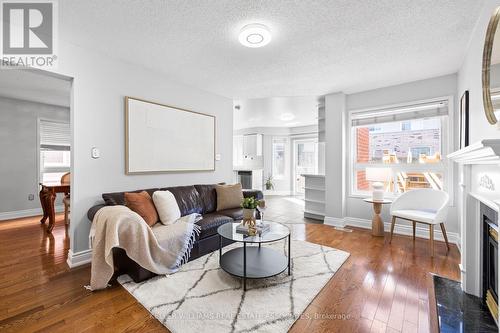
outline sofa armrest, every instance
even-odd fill
[[[94,217],[97,212],[97,211],[106,206],[105,204],[100,204],[92,207],[88,210],[87,215],[87,216],[91,223],[92,222]]]
[[[263,193],[261,190],[247,189],[243,189],[243,195],[245,198],[249,197],[253,197],[256,199],[260,200],[264,198]]]

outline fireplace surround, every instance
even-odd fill
[[[458,163],[459,177],[459,190],[457,194],[460,223],[460,237],[461,265],[460,263],[462,289],[465,293],[476,296],[486,301],[486,296],[493,293],[488,293],[489,287],[485,286],[483,267],[487,265],[483,260],[483,245],[490,240],[496,230],[498,235],[500,204],[500,193],[498,189],[500,185],[500,139],[486,139],[474,143],[447,156],[452,161]],[[488,281],[495,289],[499,285],[498,273],[488,275]],[[487,254],[485,259],[495,263],[492,268],[498,269],[498,255],[494,256],[492,251],[492,255]],[[489,303],[495,297],[488,296]],[[498,316],[494,319],[498,322]],[[493,230],[492,235],[489,230]]]
[[[482,221],[483,238],[482,263],[482,298],[488,308],[494,319],[498,318],[498,234],[498,214],[496,211],[484,204],[480,204],[480,217]]]

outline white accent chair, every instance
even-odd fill
[[[412,222],[413,226],[413,239],[415,240],[416,223],[428,224],[430,229],[430,246],[431,256],[434,257],[434,226],[439,223],[446,243],[447,249],[450,249],[444,223],[447,218],[449,197],[446,192],[432,189],[419,189],[406,192],[401,195],[392,203],[390,211],[392,218],[390,237],[391,244],[396,218],[408,220]]]

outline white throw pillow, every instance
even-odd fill
[[[163,191],[154,191],[152,198],[160,219],[160,222],[165,225],[173,224],[178,219],[181,217],[180,209],[174,196],[170,191],[167,190]]]

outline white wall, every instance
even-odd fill
[[[15,99],[0,97],[0,149],[2,156],[0,166],[0,215],[11,216],[14,212],[21,213],[28,210],[27,214],[40,213],[40,202],[38,196],[39,189],[38,142],[38,119],[70,122],[70,108]],[[34,201],[27,200],[29,193],[34,195]],[[55,205],[61,205],[60,197]]]
[[[373,215],[372,206],[360,198],[348,196],[350,184],[346,183],[347,173],[351,172],[347,167],[347,161],[341,161],[342,157],[349,158],[347,149],[348,141],[346,136],[350,134],[349,125],[345,122],[349,111],[376,107],[449,96],[453,96],[453,104],[451,112],[457,114],[457,74],[444,76],[348,95],[336,94],[327,95],[325,99],[326,123],[325,143],[326,151],[326,222],[332,224],[342,224],[346,222],[340,220],[346,217],[367,220],[371,220]],[[452,205],[446,226],[449,233],[458,232],[459,227],[456,207]],[[390,217],[388,213],[389,206],[383,208],[382,217],[384,221],[388,222]],[[458,184],[456,167],[452,166],[452,183]],[[453,137],[453,142],[457,142],[457,134],[456,130]],[[454,150],[457,145],[453,144],[450,150]],[[402,220],[399,224],[406,224]]]
[[[453,127],[455,132],[453,146],[450,150],[458,149],[458,101],[465,90],[469,90],[470,104],[470,143],[487,138],[500,138],[500,132],[496,127],[489,124],[485,118],[482,97],[482,84],[481,80],[483,46],[489,20],[494,9],[500,5],[500,0],[486,0],[485,6],[470,40],[463,64],[458,73],[440,77],[349,95],[346,98],[347,110],[353,110],[400,103],[417,100],[453,95],[454,106],[453,111],[455,115]],[[453,165],[454,205],[450,210],[447,226],[448,231],[460,234],[459,212],[461,203],[458,188],[459,184],[458,167]],[[345,216],[371,220],[372,212],[372,207],[356,198],[347,197],[345,202],[346,208]],[[342,134],[332,135],[327,134],[332,130],[330,121],[330,127],[327,126],[326,146],[327,152],[327,175],[333,171],[328,172],[329,158],[333,155],[338,156],[338,143]],[[338,179],[332,181],[327,179],[327,190],[339,191],[340,183]],[[331,207],[339,202],[340,197],[336,195],[336,203],[327,201],[327,216],[336,217]],[[382,215],[384,220],[389,221],[387,206]],[[327,198],[334,195],[327,192]],[[333,172],[337,172],[338,164]],[[329,114],[327,109],[327,121]]]
[[[458,94],[462,94],[465,90],[469,90],[469,142],[473,143],[482,139],[496,139],[500,138],[500,130],[488,122],[485,116],[482,95],[482,61],[484,42],[490,18],[495,8],[500,5],[500,0],[486,0],[484,7],[471,38],[470,43],[461,68],[458,73]],[[486,172],[495,181],[500,173],[500,168],[493,166]],[[473,168],[471,178],[476,180],[481,174],[481,169]],[[458,211],[462,211],[463,201],[457,201]],[[500,187],[500,183],[496,183],[497,188]],[[457,191],[461,199],[460,191]]]
[[[325,96],[325,186],[326,190],[325,197],[325,222],[338,225],[343,225],[343,219],[346,215],[345,194],[346,185],[345,178],[345,153],[347,148],[345,145],[345,128],[344,128],[346,113],[346,95],[342,93],[336,93]]]
[[[55,72],[73,78],[72,104],[71,113],[73,135],[72,216],[70,229],[72,253],[88,250],[88,238],[90,223],[86,216],[87,210],[93,205],[101,201],[100,197],[102,192],[129,190],[143,188],[231,181],[232,161],[232,100],[199,90],[170,80],[167,75],[111,59],[106,56],[60,41],[59,67]],[[124,96],[131,96],[205,113],[215,115],[217,132],[216,152],[221,155],[221,160],[216,162],[216,170],[212,172],[194,172],[125,176]],[[93,146],[101,149],[101,159],[91,159],[90,152]]]
[[[292,143],[294,138],[302,137],[304,136],[313,137],[317,136],[317,126],[313,125],[309,126],[289,127],[255,127],[239,129],[234,131],[235,135],[255,134],[255,133],[263,135],[263,174],[264,180],[270,175],[272,175],[272,142],[274,137],[286,138],[287,142],[285,149],[285,174],[283,178],[279,179],[273,178],[274,188],[274,192],[268,192],[265,194],[273,194],[273,193],[281,195],[291,194],[293,190],[292,180],[291,176],[293,159],[293,148]]]
[[[347,111],[409,102],[447,96],[453,96],[453,105],[450,112],[457,115],[458,98],[456,97],[457,85],[457,77],[455,74],[444,76],[388,87],[349,95],[347,95]],[[347,207],[346,216],[371,220],[373,213],[371,205],[363,202],[361,198],[347,197],[346,203]],[[449,217],[446,223],[447,231],[452,232],[458,232],[459,226],[456,205],[450,207]],[[386,222],[390,221],[389,211],[389,207],[387,204],[383,209],[382,217]],[[456,168],[452,166],[452,180],[454,187],[458,184]],[[458,131],[454,131],[453,142],[457,142]],[[450,152],[455,150],[456,146],[454,143],[450,150]],[[405,221],[398,221],[399,224],[405,224]],[[458,117],[454,117],[456,125]],[[454,190],[452,195],[457,193]],[[454,128],[458,128],[455,124]]]
[[[473,33],[470,42],[463,64],[458,73],[458,91],[461,95],[465,90],[469,90],[470,128],[470,142],[472,143],[481,139],[488,138],[500,138],[500,131],[488,123],[484,113],[482,97],[482,58],[484,42],[489,21],[492,14],[495,8],[500,5],[500,0],[486,0],[484,8]]]

